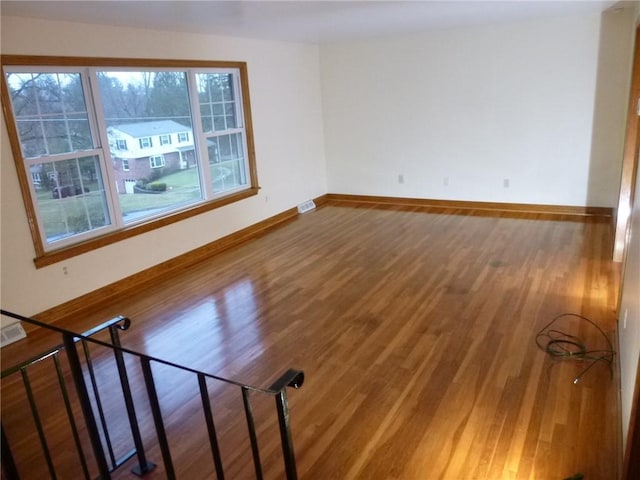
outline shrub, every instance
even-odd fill
[[[162,192],[166,191],[167,187],[166,183],[157,182],[147,183],[146,187],[148,190]]]

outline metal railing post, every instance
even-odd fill
[[[155,468],[155,464],[147,460],[145,454],[140,432],[132,394],[129,382],[124,356],[120,349],[113,349],[115,359],[120,381],[126,409],[138,460],[138,465],[132,468],[132,472],[138,476],[142,476]],[[112,343],[117,347],[121,347],[118,330],[125,330],[129,328],[130,324],[130,320],[126,317],[122,326],[117,324],[109,326],[109,330]]]
[[[141,357],[140,360],[145,384],[156,431],[159,445],[163,459],[166,477],[171,480],[176,478],[171,455],[162,417],[162,414],[153,377],[150,361],[148,358]]]
[[[297,474],[295,456],[291,434],[290,426],[289,411],[287,401],[286,389],[282,389],[275,397],[278,416],[282,448],[286,475],[287,480],[297,480]]]
[[[254,466],[257,480],[262,480],[263,477],[259,449],[252,408],[249,396],[249,388],[241,387],[247,426],[250,440]]]
[[[78,354],[74,340],[74,336],[67,333],[63,333],[63,343],[66,350],[72,377],[76,386],[76,390],[87,428],[98,469],[102,479],[109,479],[111,478],[104,451],[102,445],[98,428],[91,404],[83,374],[82,366]]]
[[[8,480],[19,480],[19,475],[17,469],[4,429],[4,428],[0,423],[0,443],[1,449],[2,471]]]
[[[224,480],[224,472],[216,431],[207,388],[206,378],[203,374],[198,374],[198,379],[203,409],[209,437],[212,454],[218,480]]]
[[[106,449],[105,457],[108,452],[109,459],[111,462],[111,468],[116,466],[117,462],[113,448],[106,418],[94,368],[89,346],[87,342],[82,342],[82,347],[84,354],[86,364],[85,365],[87,371],[95,402],[95,406],[97,414],[97,418],[102,428],[102,433],[104,437],[104,445]]]
[[[48,444],[46,440],[46,437],[34,395],[26,368],[20,369],[26,393],[35,427],[37,432],[48,469],[52,479],[56,479],[55,469]]]
[[[76,424],[70,399],[66,386],[64,376],[60,362],[58,352],[52,356],[58,377],[58,381],[70,426],[76,447],[77,452],[79,456],[82,469],[86,480],[90,480],[90,476],[86,459]]]
[[[269,389],[277,391],[275,398],[278,417],[281,440],[281,444],[285,466],[285,471],[287,480],[297,480],[297,473],[296,464],[290,425],[290,420],[286,389],[287,387],[300,388],[304,382],[304,373],[301,371],[290,369],[273,384]]]

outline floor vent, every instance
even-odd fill
[[[299,204],[297,208],[299,213],[302,214],[312,210],[316,208],[316,206],[313,200],[309,200]]]
[[[14,323],[0,329],[0,337],[1,335],[0,348],[26,337],[26,333],[20,323]]]

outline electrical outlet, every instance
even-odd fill
[[[510,184],[510,180],[507,178],[506,177],[503,181],[503,184],[504,188],[509,188]]]
[[[449,177],[447,176],[445,176],[443,180],[443,184],[444,186],[448,186],[449,184]]]
[[[404,180],[404,176],[403,174],[399,174],[398,177],[398,183],[400,184],[404,184],[405,178]]]
[[[625,309],[623,315],[623,329],[626,329],[627,324],[628,310],[629,309]]]
[[[68,269],[66,266],[63,266],[62,269],[63,273],[65,276],[69,274]]]

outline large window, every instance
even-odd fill
[[[5,113],[36,248],[36,265],[42,266],[205,211],[257,193],[245,64],[239,63],[134,60],[108,61],[108,67],[85,59],[3,56],[3,100],[11,106]],[[178,142],[170,141],[174,134]]]

